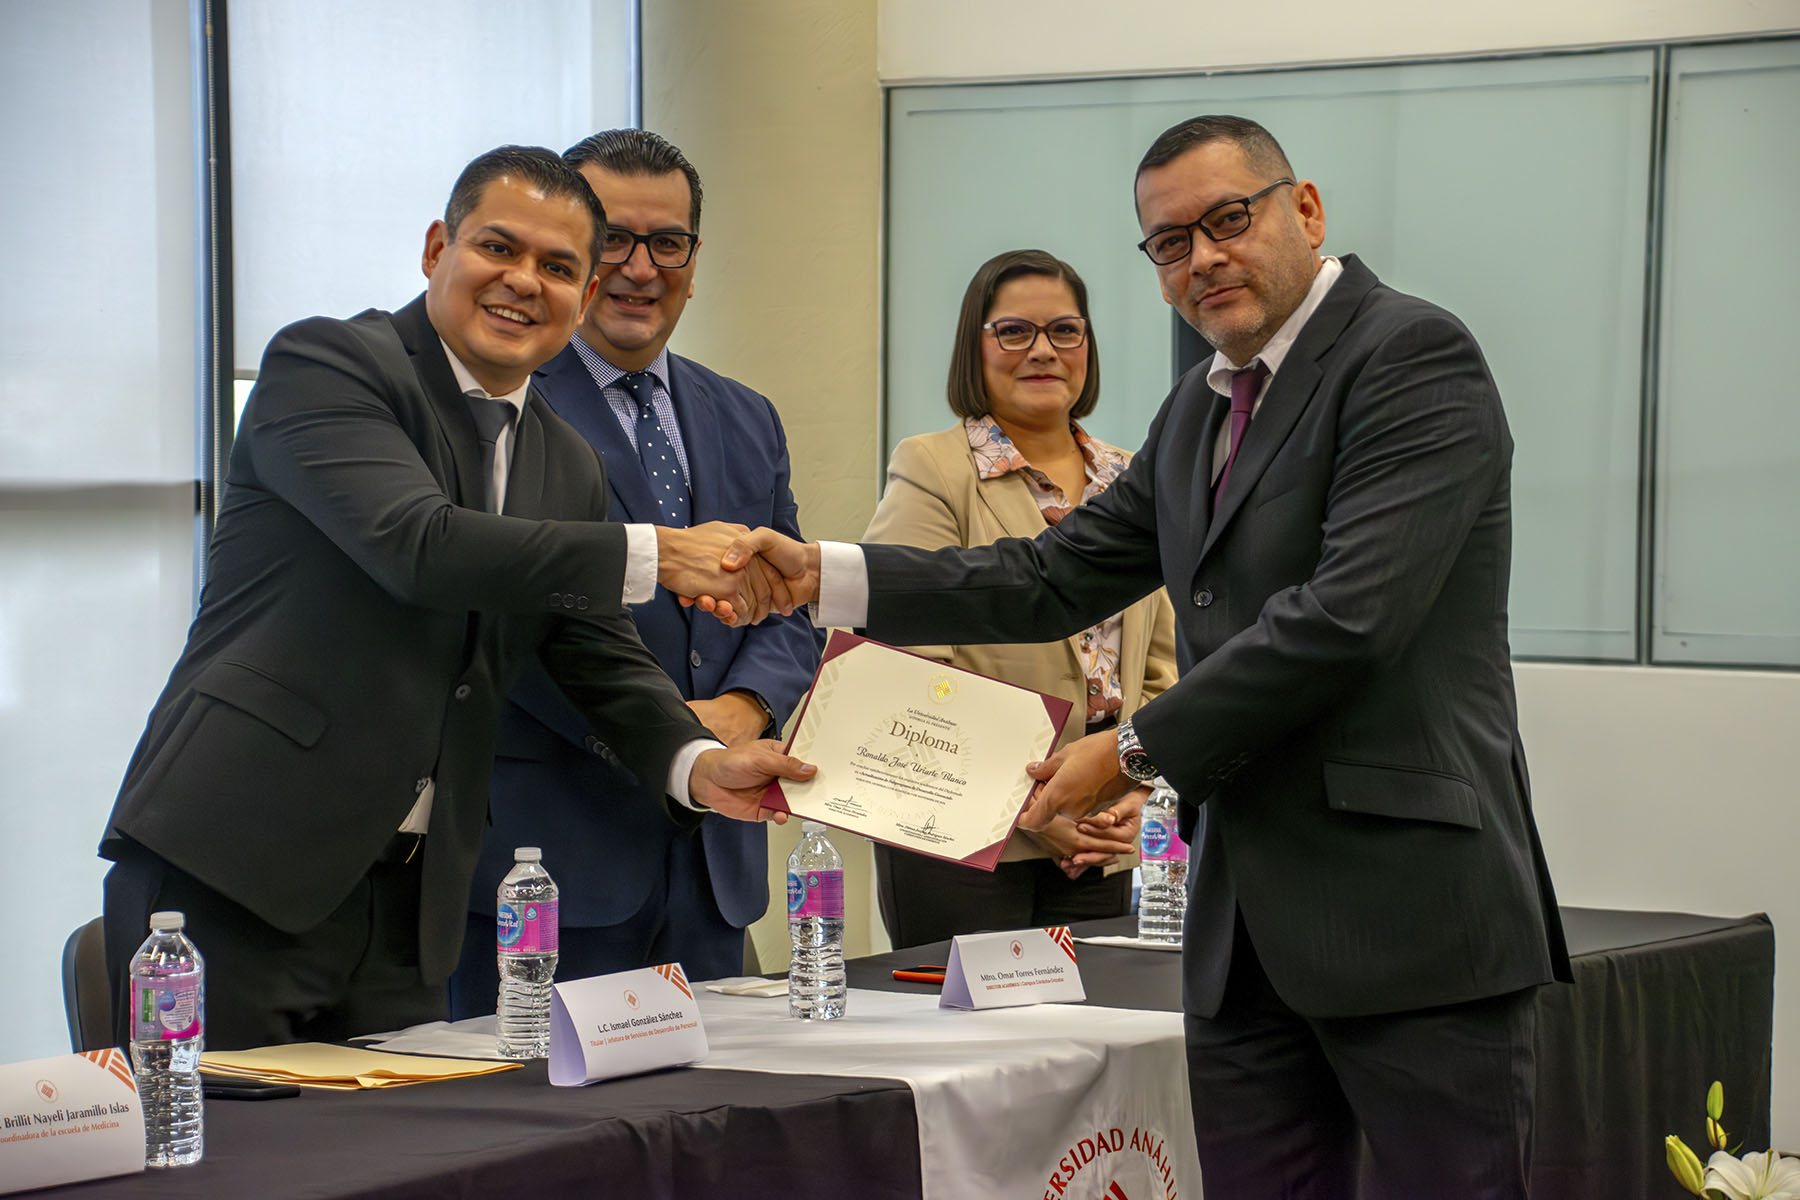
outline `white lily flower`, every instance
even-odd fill
[[[1724,1151],[1717,1151],[1708,1160],[1704,1181],[1705,1189],[1718,1192],[1728,1200],[1800,1200],[1800,1159],[1784,1159],[1776,1152],[1745,1154],[1741,1160]]]

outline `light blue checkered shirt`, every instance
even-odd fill
[[[627,372],[610,363],[577,335],[570,342],[596,383],[621,426],[630,445],[637,446],[636,426],[639,414],[637,402],[619,382]],[[676,419],[669,388],[668,353],[665,347],[646,369],[654,378],[652,406],[660,426],[675,452],[684,476],[691,488],[691,475],[680,429]]]

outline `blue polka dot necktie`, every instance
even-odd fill
[[[661,524],[684,529],[691,524],[691,503],[688,484],[672,445],[662,428],[653,404],[654,377],[647,371],[632,371],[622,376],[619,382],[637,404],[636,441],[640,459],[663,518]]]

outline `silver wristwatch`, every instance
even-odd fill
[[[1143,748],[1135,730],[1132,719],[1128,717],[1117,725],[1117,741],[1120,770],[1126,775],[1137,782],[1150,782],[1156,778],[1158,771]]]

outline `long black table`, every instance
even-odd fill
[[[265,1102],[208,1101],[205,1158],[197,1167],[98,1181],[39,1194],[76,1197],[405,1198],[610,1195],[686,1200],[852,1196],[859,1200],[920,1196],[918,1132],[910,1088],[894,1080],[677,1069],[575,1089],[550,1088],[542,1062],[504,1074],[367,1092],[306,1092],[300,1098]],[[1774,931],[1764,915],[1732,919],[1670,914],[1564,909],[1577,982],[1540,992],[1538,1118],[1533,1177],[1537,1200],[1636,1200],[1669,1193],[1661,1139],[1672,1131],[1701,1144],[1705,1089],[1714,1078],[1724,1080],[1727,1128],[1751,1148],[1768,1146],[1774,969]],[[1078,954],[1089,1004],[1178,1011],[1179,956],[1084,944]],[[892,969],[946,959],[946,943],[852,961],[852,987],[929,992],[932,986],[894,982]],[[1130,918],[1077,926],[1080,934],[1132,933]]]

